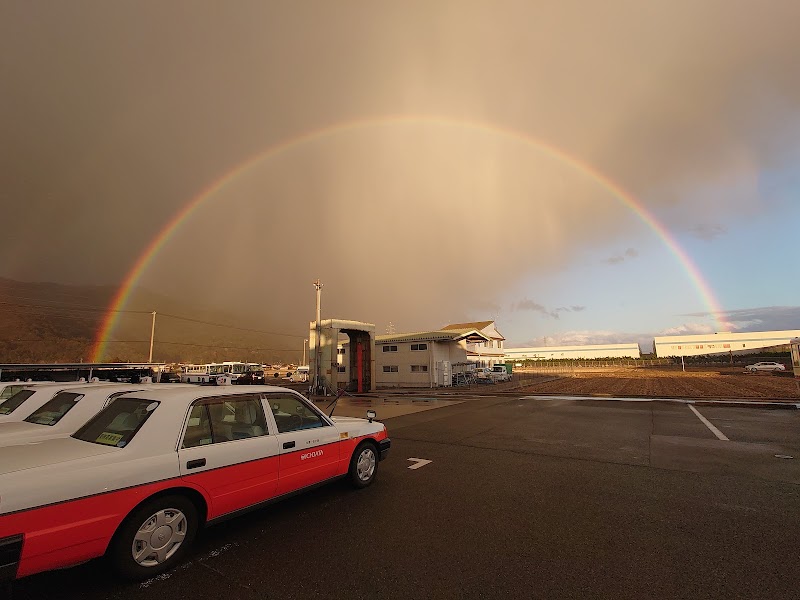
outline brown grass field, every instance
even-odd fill
[[[708,398],[741,399],[774,399],[800,401],[800,381],[786,375],[780,376],[766,373],[748,374],[737,368],[705,370],[693,368],[683,372],[679,369],[655,368],[612,367],[606,368],[577,370],[572,373],[562,373],[558,379],[548,380],[543,376],[538,384],[535,379],[529,384],[524,384],[521,390],[533,394],[594,395],[608,395],[616,397]],[[524,379],[528,374],[521,372],[520,377]]]

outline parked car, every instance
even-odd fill
[[[500,382],[511,381],[511,376],[508,372],[505,365],[495,365],[491,368],[490,375],[495,381]]]
[[[0,402],[0,423],[22,421],[61,391],[88,385],[100,385],[96,383],[83,382],[53,383],[45,383],[23,388],[10,397]]]
[[[0,447],[0,582],[52,569],[68,567],[106,554],[116,572],[131,579],[147,579],[180,563],[200,526],[213,524],[322,483],[346,476],[359,489],[373,483],[379,462],[387,455],[391,444],[384,424],[374,421],[375,411],[367,411],[367,419],[330,417],[294,390],[272,386],[182,387],[171,385],[120,395],[70,437],[45,440],[35,444]]]
[[[12,382],[4,382],[0,383],[0,404],[21,390],[46,383],[51,383],[53,382],[35,381],[21,381],[17,380]]]
[[[0,422],[0,446],[37,442],[46,439],[70,436],[87,421],[116,398],[124,394],[151,388],[157,389],[167,384],[128,384],[124,383],[108,384],[101,383],[74,387],[59,391],[51,398],[25,418],[19,421]],[[186,386],[191,384],[169,384],[171,387]]]
[[[776,372],[781,371],[785,371],[785,367],[782,363],[774,362],[758,362],[753,364],[745,366],[745,370],[751,373],[754,373],[760,371]]]

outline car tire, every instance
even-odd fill
[[[349,472],[349,477],[351,484],[355,487],[360,489],[369,486],[375,478],[378,466],[378,451],[376,446],[371,442],[364,442],[357,447],[351,458]]]
[[[133,580],[143,580],[157,575],[172,568],[181,562],[197,533],[198,523],[197,509],[192,501],[180,494],[155,498],[141,505],[128,516],[115,535],[108,549],[107,556],[113,569],[123,578]]]

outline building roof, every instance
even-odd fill
[[[448,330],[450,331],[439,330],[420,332],[379,335],[375,336],[376,343],[404,342],[427,341],[459,341],[465,339],[472,342],[477,341],[488,341],[488,337],[475,328],[464,330]]]
[[[0,364],[0,370],[23,371],[58,370],[85,370],[94,369],[98,370],[105,369],[142,369],[163,367],[166,363],[153,363],[144,362],[140,363],[50,363]]]
[[[473,322],[463,323],[459,323],[447,325],[441,328],[443,330],[455,330],[474,329],[479,331],[493,324],[494,321],[489,321]]]

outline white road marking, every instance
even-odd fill
[[[775,456],[776,458],[785,459],[793,459],[794,457],[790,455],[776,454]]]
[[[708,428],[719,440],[725,441],[729,441],[729,438],[724,434],[709,421],[696,409],[690,403],[688,406],[694,413]]]
[[[428,464],[432,462],[431,460],[422,459],[416,458],[408,458],[409,461],[415,461],[415,464],[409,466],[408,469],[417,469]]]

